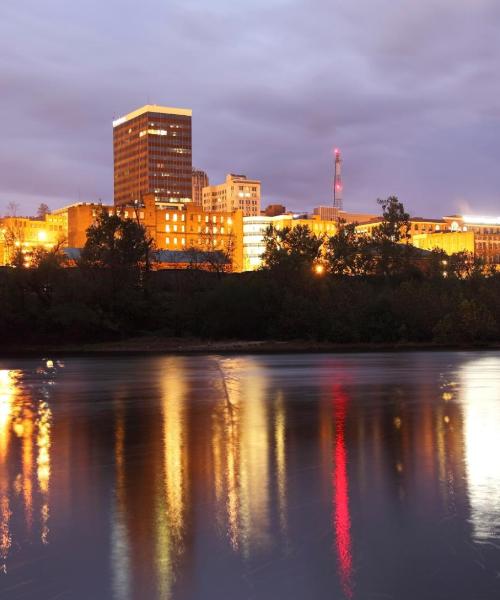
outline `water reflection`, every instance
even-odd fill
[[[471,507],[471,518],[475,537],[482,542],[500,537],[500,462],[498,458],[500,454],[500,386],[499,381],[500,359],[491,357],[473,361],[464,366],[460,374],[461,383],[460,390],[465,412],[465,445],[468,485]]]
[[[349,506],[349,487],[347,469],[348,459],[345,441],[345,431],[348,402],[346,394],[338,384],[334,389],[333,407],[335,423],[334,446],[334,470],[332,478],[334,509],[334,525],[337,554],[341,584],[345,595],[350,599],[353,593],[352,586],[351,525]]]
[[[180,360],[171,360],[166,363],[166,375],[163,380],[162,421],[163,463],[160,469],[161,478],[158,483],[159,491],[156,498],[155,507],[157,529],[156,534],[156,559],[158,583],[158,594],[160,598],[170,598],[178,562],[184,551],[184,524],[186,508],[188,500],[187,473],[188,463],[186,434],[185,429],[185,399],[186,389],[185,374]]]
[[[241,549],[243,556],[248,558],[252,552],[262,550],[269,542],[269,495],[270,491],[269,472],[269,454],[270,450],[268,406],[265,396],[265,375],[262,369],[251,359],[224,359],[218,365],[223,393],[214,408],[214,420],[212,446],[213,452],[215,493],[217,501],[219,522],[226,532],[234,551]],[[285,485],[282,472],[281,486]],[[283,470],[284,454],[281,458]]]
[[[46,381],[41,381],[36,398],[24,384],[22,371],[2,369],[0,373],[0,547],[1,569],[6,573],[9,554],[13,543],[12,522],[17,521],[21,511],[24,515],[24,526],[19,533],[19,526],[16,527],[18,535],[32,536],[35,504],[37,509],[38,539],[45,545],[49,540],[49,523],[50,509],[49,498],[50,476],[51,423],[52,415],[46,399]]]
[[[500,559],[500,473],[495,459],[500,437],[500,355],[415,355],[260,357],[186,357],[70,360],[60,372],[57,361],[0,372],[0,560],[0,591],[22,589],[24,595],[8,594],[9,598],[63,597],[126,600],[239,598],[384,598],[497,598],[500,586],[496,572]]]

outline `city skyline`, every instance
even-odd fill
[[[33,213],[40,202],[46,202],[54,209],[75,201],[109,201],[113,195],[112,120],[148,102],[193,108],[193,165],[207,172],[212,181],[222,181],[227,172],[243,172],[262,181],[263,205],[280,203],[295,211],[331,202],[332,151],[339,146],[344,156],[344,201],[347,211],[374,210],[376,198],[396,193],[414,215],[428,216],[457,213],[497,214],[500,175],[494,158],[500,149],[495,68],[500,49],[496,33],[500,11],[493,1],[404,3],[397,11],[385,0],[376,5],[315,2],[280,0],[233,5],[225,0],[217,0],[207,8],[200,2],[147,3],[148,10],[137,13],[132,2],[110,3],[97,11],[93,0],[80,7],[55,0],[41,6],[29,0],[21,6],[3,6],[0,10],[0,77],[5,86],[0,102],[4,143],[0,145],[0,211],[4,213],[9,202],[19,203],[21,213]]]

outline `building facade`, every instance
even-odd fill
[[[210,212],[223,212],[227,211],[242,210],[244,216],[259,216],[261,209],[261,183],[257,180],[250,180],[244,175],[228,174],[224,183],[219,185],[212,186],[208,186],[203,189],[203,209]]]
[[[243,215],[241,211],[207,213],[193,203],[158,203],[154,194],[148,194],[141,205],[112,206],[89,203],[79,203],[59,209],[58,214],[66,213],[68,237],[67,245],[71,248],[81,248],[85,245],[87,229],[95,222],[101,210],[107,211],[110,216],[116,214],[127,219],[134,219],[144,226],[154,243],[157,250],[176,252],[200,251],[207,252],[220,252],[230,257],[233,271],[241,271],[243,267]],[[175,267],[180,261],[172,261]]]
[[[203,188],[209,186],[209,179],[207,173],[201,170],[196,169],[192,168],[192,200],[195,205],[202,207],[203,203]]]
[[[157,202],[190,202],[192,198],[192,131],[191,127],[192,113],[191,109],[174,108],[155,105],[146,105],[118,119],[113,122],[114,182],[114,205],[131,205],[135,202],[141,202],[144,194],[153,194]]]
[[[337,229],[337,222],[328,220],[321,220],[317,215],[310,218],[301,218],[291,214],[284,214],[286,215],[270,216],[262,215],[243,218],[243,269],[246,271],[256,270],[262,266],[262,256],[265,250],[264,234],[270,225],[276,229],[292,228],[301,225],[307,226],[315,235],[324,235],[333,236]]]
[[[67,222],[64,215],[49,213],[42,219],[12,216],[0,218],[0,267],[10,264],[16,252],[20,250],[25,257],[25,264],[29,265],[33,251],[38,248],[49,250],[58,245],[65,245],[67,240]]]
[[[500,217],[462,215],[444,216],[445,228],[442,234],[429,232],[414,236],[412,242],[417,247],[428,250],[439,249],[443,250],[448,254],[464,251],[472,254],[486,264],[500,266]]]

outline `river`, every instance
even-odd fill
[[[491,600],[500,598],[500,352],[420,352],[355,354],[48,357],[0,360],[0,598],[11,600],[192,600],[230,599]]]

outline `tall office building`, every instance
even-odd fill
[[[193,168],[192,173],[192,197],[193,203],[198,206],[202,206],[202,194],[203,188],[209,186],[209,179],[207,173],[201,170]]]
[[[188,109],[166,107],[155,105],[146,105],[112,122],[113,124],[114,172],[114,205],[132,204],[136,201],[141,201],[145,194],[154,194],[157,203],[169,203],[190,202],[192,198],[192,142],[191,123],[192,111]]]

